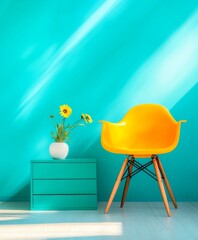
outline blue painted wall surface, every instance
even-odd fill
[[[1,126],[0,151],[0,200],[29,200],[30,163],[32,159],[49,159],[49,145],[52,140],[49,133],[53,130],[53,124],[49,118],[50,114],[58,115],[58,107],[62,104],[69,104],[74,112],[68,121],[73,122],[78,119],[82,112],[91,114],[94,120],[92,125],[76,129],[72,132],[69,157],[96,157],[98,164],[98,191],[99,201],[106,201],[109,195],[123,160],[124,156],[111,154],[102,149],[100,142],[100,135],[101,127],[97,120],[104,119],[115,122],[121,119],[128,109],[139,103],[159,103],[165,105],[177,120],[187,119],[188,123],[182,126],[180,143],[175,151],[161,157],[177,200],[198,200],[198,162],[197,143],[198,129],[197,125],[198,85],[198,5],[197,0],[185,0],[181,1],[147,0],[142,1],[132,0],[85,0],[58,0],[0,0],[0,105],[1,113],[0,122]],[[127,198],[128,201],[135,200],[162,200],[156,182],[142,174],[140,174],[133,179]],[[120,201],[122,186],[114,199]]]

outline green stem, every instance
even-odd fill
[[[73,129],[78,126],[78,124],[83,120],[81,119],[77,121],[72,125],[70,127],[69,125],[68,136],[71,131]]]

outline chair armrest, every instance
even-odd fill
[[[183,123],[187,122],[187,120],[180,120],[179,123]]]

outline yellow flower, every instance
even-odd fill
[[[90,115],[89,114],[85,114],[86,116],[87,121],[90,123],[94,122],[93,121]]]
[[[67,105],[61,105],[60,108],[60,115],[65,118],[67,118],[71,115],[72,111],[72,109]]]
[[[88,114],[82,114],[81,117],[86,123],[92,123],[93,121],[90,115]]]

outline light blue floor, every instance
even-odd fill
[[[153,203],[129,202],[125,204],[124,209],[119,209],[119,203],[113,203],[108,214],[104,214],[105,203],[99,203],[97,211],[29,211],[29,203],[0,203],[0,240],[42,240],[84,239],[94,239],[98,240],[103,239],[150,240],[198,240],[198,203],[178,203],[179,208],[175,210],[170,202],[171,212],[171,217],[167,217],[166,212],[162,203]]]

